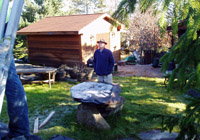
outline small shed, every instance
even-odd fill
[[[178,26],[178,38],[179,38],[187,31],[186,20],[182,20],[184,21],[179,21]],[[168,26],[167,29],[169,35],[171,32],[171,39],[172,37],[171,41],[172,47],[175,43],[174,38],[172,34],[172,26]],[[198,36],[200,34],[200,30],[198,30],[197,32]]]
[[[183,21],[179,21],[178,26],[178,38],[181,38],[179,37],[185,33],[187,28],[185,24],[185,23],[184,19]],[[175,44],[173,35],[172,34],[172,26],[168,26],[167,29],[169,35],[170,33],[171,39],[171,45],[173,46]]]
[[[73,65],[80,62],[87,63],[87,60],[92,57],[97,47],[97,41],[102,38],[107,42],[106,48],[110,49],[113,52],[116,62],[120,60],[120,46],[121,48],[120,39],[120,33],[122,25],[118,23],[118,26],[114,27],[110,22],[118,22],[113,19],[107,14],[101,13],[96,14],[73,15],[69,16],[61,16],[47,17],[22,29],[18,31],[18,35],[26,35],[27,42],[28,46],[28,56],[31,63],[57,67],[63,64]]]

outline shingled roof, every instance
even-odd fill
[[[99,13],[95,14],[91,14],[77,15],[65,16],[61,16],[47,17],[26,27],[18,31],[18,32],[19,35],[24,34],[22,35],[40,34],[79,34],[79,31],[86,26],[95,20],[102,17],[103,18],[109,18],[109,15],[102,13]]]

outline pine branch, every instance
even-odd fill
[[[127,26],[129,25],[128,16],[128,15],[133,13],[135,9],[136,3],[137,5],[137,0],[122,0],[119,5],[117,9],[113,14],[112,17],[116,19]]]

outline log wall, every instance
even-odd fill
[[[72,64],[74,64],[82,61],[81,52],[81,48],[80,35],[29,35],[28,37],[27,35],[28,49],[28,53],[30,62],[36,64],[42,64],[42,65],[58,67],[62,64],[74,65]]]

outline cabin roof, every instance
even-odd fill
[[[41,20],[30,25],[18,31],[18,35],[25,35],[46,34],[79,34],[79,31],[97,19],[101,18],[109,22],[109,20],[107,20],[111,18],[108,14],[100,13],[96,13],[98,14],[87,14],[79,15],[61,16],[48,17],[41,19]]]

